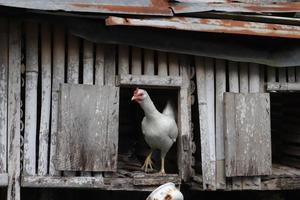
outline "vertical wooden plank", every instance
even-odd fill
[[[170,53],[168,54],[169,58],[168,56],[169,66],[169,75],[172,76],[179,76],[180,73],[179,72],[178,57],[178,55],[173,53]]]
[[[7,193],[7,200],[20,200],[20,96],[21,90],[20,92],[21,84],[20,86],[21,76],[20,78],[21,72],[21,23],[15,20],[11,20],[9,24],[9,63],[8,86],[8,153],[8,169],[9,179]]]
[[[239,88],[239,82],[238,63],[236,62],[229,61],[228,65],[229,81],[229,91],[231,92],[238,93],[240,89]],[[232,190],[241,190],[242,188],[242,181],[241,177],[232,177]],[[235,129],[230,129],[233,130],[229,133],[234,134]],[[228,140],[225,135],[225,141]],[[225,152],[226,150],[226,145],[225,147]],[[228,159],[227,156],[226,159]],[[229,128],[228,126],[227,128]],[[226,131],[226,128],[225,129]]]
[[[180,68],[182,72],[183,85],[181,86],[179,94],[179,110],[179,121],[178,119],[180,129],[179,132],[180,134],[178,138],[178,145],[179,149],[178,156],[178,163],[179,171],[181,178],[185,181],[187,181],[189,176],[190,176],[190,170],[191,158],[189,140],[190,142],[190,127],[191,121],[190,117],[191,109],[190,95],[189,91],[190,87],[189,70],[189,62],[186,56],[181,56],[180,63]]]
[[[278,68],[278,81],[281,82],[286,82],[287,81],[287,77],[286,68],[284,67],[280,67],[282,68]]]
[[[93,47],[93,43],[89,41],[85,40],[84,39],[83,46],[83,84],[86,84],[93,85],[94,65]],[[81,175],[84,176],[91,176],[91,172],[81,172]]]
[[[83,82],[84,84],[88,84],[92,85],[93,84],[94,64],[93,47],[93,43],[86,40],[84,40],[83,47]]]
[[[296,82],[300,82],[300,66],[297,66],[296,69]]]
[[[264,93],[266,89],[265,84],[265,71],[266,67],[263,65],[259,65],[260,71],[260,79],[259,77],[260,81],[259,79],[260,83],[260,87],[259,91],[263,93]]]
[[[153,50],[145,49],[144,50],[144,74],[147,75],[154,75],[154,54]]]
[[[59,26],[55,26],[54,28],[53,41],[53,67],[52,90],[51,113],[51,134],[50,153],[50,157],[49,174],[53,176],[56,175],[60,175],[60,172],[55,169],[54,165],[55,161],[56,149],[57,140],[58,120],[58,104],[59,88],[59,84],[64,83],[65,65],[65,33],[64,28]]]
[[[24,143],[24,150],[23,171],[25,175],[36,175],[36,144],[37,122],[37,95],[38,73],[38,24],[34,23],[27,23],[26,26],[26,73],[25,96],[25,120]]]
[[[195,57],[196,71],[196,80],[198,100],[199,118],[200,130],[201,152],[202,168],[203,184],[203,188],[206,190],[210,189],[214,190],[216,187],[216,183],[215,172],[216,168],[215,163],[215,149],[211,147],[211,138],[208,124],[210,119],[208,119],[208,104],[206,80],[206,70],[204,58],[200,57]]]
[[[250,63],[249,66],[249,92],[252,93],[259,93],[260,91],[260,71],[259,66],[258,64]],[[261,186],[261,179],[258,175],[257,177],[250,177],[244,178],[243,183],[243,189],[251,189],[260,190]],[[254,135],[261,135],[258,133]],[[256,152],[254,152],[255,155]],[[253,128],[255,128],[254,126]],[[257,150],[253,150],[255,151]]]
[[[97,44],[96,48],[95,65],[95,85],[102,86],[104,85],[104,72],[105,74],[104,65],[104,45],[100,44]],[[100,172],[98,172],[93,174],[95,175],[93,176],[98,177],[103,177],[102,173]]]
[[[8,20],[4,18],[0,18],[0,173],[4,173],[7,172],[7,97],[8,77],[7,79],[8,73]]]
[[[129,74],[129,50],[128,46],[124,45],[119,45],[118,52],[118,62],[119,70],[119,74]]]
[[[224,110],[223,105],[223,95],[225,91],[226,93],[226,64],[225,60],[217,59],[216,60],[216,80],[215,103],[215,118],[216,120],[215,124],[216,144],[216,175],[217,189],[226,189],[225,167],[224,142],[224,131],[223,116]]]
[[[104,85],[104,48],[102,44],[97,44],[96,47],[95,67],[95,85]]]
[[[51,85],[51,29],[49,24],[43,24],[41,27],[41,66],[42,74],[41,72],[42,78],[42,92],[41,111],[40,124],[39,137],[39,141],[38,174],[41,175],[47,175],[48,165],[48,146],[50,126],[50,119]]]
[[[132,47],[132,63],[131,70],[133,71],[131,71],[133,75],[141,75],[142,73],[142,65],[141,54],[141,50],[140,48]]]
[[[104,56],[104,85],[113,86],[115,86],[116,68],[116,64],[115,60],[116,58],[116,54],[115,45],[105,45]]]
[[[166,76],[168,75],[167,62],[167,56],[165,52],[158,52],[158,75],[162,76]]]
[[[240,72],[239,76],[240,86],[240,92],[243,93],[248,93],[249,91],[249,85],[248,80],[249,82],[248,75],[248,63],[240,63]]]
[[[67,66],[67,83],[79,84],[79,39],[75,36],[69,33],[68,36],[68,47]],[[64,171],[64,175],[67,176],[75,176],[76,174],[76,172],[70,171]]]
[[[288,82],[295,82],[296,81],[295,76],[295,68],[293,67],[289,67],[287,68],[288,76]]]
[[[270,82],[276,82],[276,72],[274,67],[267,67],[267,81]]]

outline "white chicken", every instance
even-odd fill
[[[145,116],[142,121],[142,131],[144,135],[145,140],[150,147],[151,151],[145,160],[144,164],[141,168],[147,172],[150,170],[147,168],[153,169],[152,162],[151,158],[153,150],[158,149],[161,153],[161,167],[160,174],[165,174],[164,160],[167,153],[175,141],[178,135],[178,130],[177,125],[175,121],[175,113],[169,101],[161,114],[156,108],[147,92],[145,90],[137,88],[134,92],[133,96],[131,100],[136,102],[140,105],[144,112]]]

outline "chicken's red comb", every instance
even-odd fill
[[[138,93],[139,88],[137,86],[134,92],[134,95]]]

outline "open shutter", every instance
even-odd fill
[[[116,171],[117,165],[118,137],[119,111],[119,88],[112,86],[104,86],[65,84],[61,84],[61,90],[59,116],[59,127],[57,141],[57,153],[56,166],[57,170],[61,170],[66,171],[70,170],[75,171]]]
[[[270,119],[270,98],[268,93],[253,93],[249,94],[235,93],[224,93],[225,111],[225,153],[226,175],[227,177],[242,176],[248,176],[267,175],[271,174],[271,142]]]

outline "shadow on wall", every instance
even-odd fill
[[[151,192],[135,192],[113,191],[90,190],[76,189],[32,189],[27,188],[22,190],[21,196],[22,200],[87,200],[119,200],[123,199],[134,200],[145,200],[150,193]],[[230,198],[230,200],[287,200],[291,200],[300,199],[300,191],[269,191],[265,192],[257,191],[227,192],[191,192],[185,189],[183,192],[185,200],[212,199],[216,198],[219,199],[225,199]],[[0,196],[1,200],[6,199],[5,195],[1,195],[1,194],[6,192],[1,190]]]

